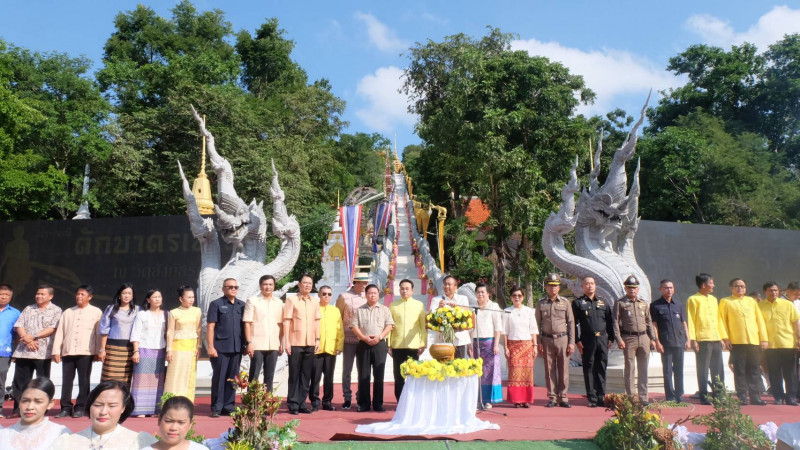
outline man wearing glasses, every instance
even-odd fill
[[[228,278],[223,281],[223,296],[210,303],[207,314],[207,348],[213,371],[211,393],[211,417],[218,417],[222,415],[230,415],[234,408],[235,402],[235,390],[233,384],[226,380],[234,378],[238,372],[241,360],[244,339],[243,314],[246,303],[236,297],[239,288],[236,279]]]
[[[336,409],[332,406],[333,390],[333,378],[337,354],[342,353],[344,342],[344,331],[341,313],[335,305],[330,304],[332,297],[332,289],[328,286],[322,286],[319,290],[319,306],[321,313],[320,328],[320,342],[314,358],[314,365],[309,396],[312,406],[312,411],[317,411],[320,406],[320,400],[319,393],[321,380],[324,374],[323,395],[321,405],[323,410],[333,411]]]
[[[254,380],[258,378],[262,368],[264,369],[264,383],[268,391],[273,391],[273,380],[277,359],[283,352],[282,342],[283,336],[283,303],[280,299],[273,296],[276,281],[272,275],[263,275],[259,281],[260,293],[249,298],[246,303],[243,314],[245,341],[247,352],[251,359],[249,374],[249,379]]]

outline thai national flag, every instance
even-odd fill
[[[342,229],[345,251],[345,258],[350,281],[352,282],[356,264],[357,257],[358,243],[360,234],[360,230],[362,206],[357,204],[356,206],[345,206],[340,208],[340,224]]]

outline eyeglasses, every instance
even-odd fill
[[[332,296],[332,293],[321,293],[318,295],[323,296]]]
[[[238,290],[239,288],[239,286],[223,286],[224,288],[234,290]]]

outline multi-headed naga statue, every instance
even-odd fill
[[[576,295],[581,295],[580,281],[585,275],[594,277],[597,287],[597,294],[612,302],[624,296],[623,281],[630,275],[636,276],[640,282],[640,296],[649,302],[651,297],[650,285],[647,277],[637,262],[634,254],[633,241],[638,225],[639,167],[638,163],[630,190],[626,194],[627,182],[625,163],[634,156],[638,129],[643,122],[646,103],[640,117],[623,144],[614,154],[606,181],[602,186],[598,185],[602,147],[602,137],[599,142],[590,179],[590,187],[581,191],[577,176],[577,156],[571,171],[571,179],[562,190],[562,202],[557,213],[552,213],[546,221],[542,238],[543,252],[556,267],[575,278],[565,282]],[[563,236],[575,230],[575,255],[565,248]],[[576,207],[574,194],[580,191]]]
[[[280,279],[291,271],[298,258],[300,250],[300,227],[294,216],[288,214],[284,201],[285,197],[278,181],[278,173],[272,163],[273,178],[270,191],[273,202],[272,232],[281,239],[281,246],[276,258],[272,262],[266,263],[267,218],[263,210],[263,201],[258,203],[254,200],[248,205],[237,194],[234,187],[234,178],[230,163],[216,152],[214,136],[206,129],[203,120],[192,106],[192,111],[202,134],[207,138],[207,149],[210,161],[216,173],[218,193],[217,202],[214,206],[217,219],[201,216],[193,193],[179,163],[179,167],[191,230],[195,238],[199,241],[201,250],[201,266],[198,282],[198,305],[203,312],[204,321],[209,303],[220,296],[222,283],[227,278],[235,278],[239,287],[237,297],[244,299],[259,292],[258,280],[263,275],[268,274]],[[227,262],[222,262],[219,237],[232,248],[231,257]]]

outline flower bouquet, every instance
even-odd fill
[[[455,342],[455,334],[457,331],[468,330],[474,327],[474,316],[471,310],[458,306],[452,307],[442,307],[427,315],[427,324],[428,328],[434,331],[441,331],[443,341],[452,344]]]

